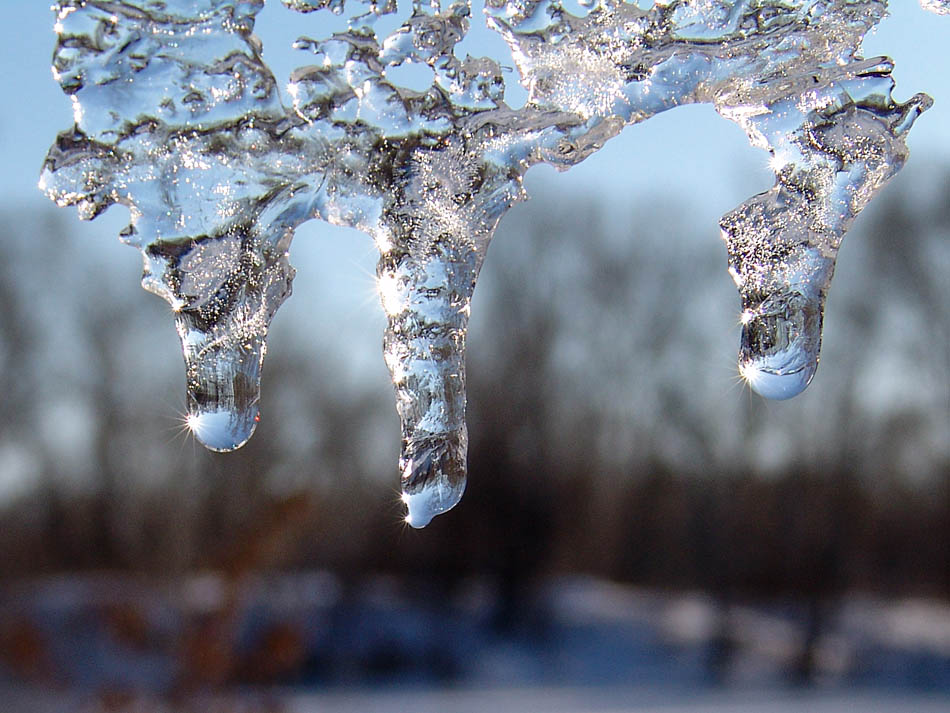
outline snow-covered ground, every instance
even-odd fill
[[[329,572],[291,574],[234,582],[211,573],[159,584],[118,577],[55,578],[0,587],[0,713],[120,713],[396,713],[621,713],[782,713],[795,711],[877,713],[950,711],[950,604],[924,599],[890,601],[854,594],[826,604],[819,627],[808,617],[809,608],[800,602],[736,603],[727,606],[705,594],[658,592],[583,577],[547,579],[510,608],[490,582],[472,581],[448,591],[431,584],[374,576],[346,586]],[[808,686],[802,685],[803,652],[809,651]]]
[[[549,687],[518,689],[468,689],[358,692],[323,694],[285,695],[275,692],[265,695],[254,695],[199,698],[171,703],[145,698],[98,701],[47,692],[9,692],[3,697],[3,712],[8,713],[145,713],[947,713],[950,709],[950,696],[935,694],[896,694],[864,692],[807,693],[782,691],[709,692],[675,693],[659,690],[590,689]]]
[[[909,696],[901,697],[866,694],[794,694],[758,691],[741,694],[695,693],[690,695],[640,691],[568,689],[537,689],[468,691],[445,691],[391,694],[376,694],[300,697],[289,702],[292,713],[391,713],[411,711],[415,713],[777,713],[944,713],[950,710],[950,700],[946,697]]]

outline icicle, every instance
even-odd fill
[[[78,205],[81,217],[92,218],[114,202],[129,206],[133,221],[122,237],[145,255],[145,287],[169,300],[176,314],[187,371],[188,422],[198,439],[214,450],[237,449],[255,430],[268,325],[294,278],[287,256],[295,227],[314,217],[371,234],[379,248],[378,287],[388,321],[383,352],[394,383],[403,439],[400,469],[409,525],[421,527],[459,502],[466,478],[465,345],[470,299],[498,219],[523,196],[521,178],[537,162],[567,169],[598,150],[624,127],[685,103],[706,102],[744,128],[753,143],[771,152],[777,183],[724,217],[720,223],[743,306],[739,369],[760,394],[787,399],[808,386],[818,364],[824,302],[841,239],[859,211],[907,158],[903,136],[930,100],[921,94],[901,105],[891,99],[890,60],[856,57],[857,46],[887,10],[882,0],[662,0],[648,11],[618,0],[595,0],[584,17],[570,14],[555,0],[487,0],[486,21],[507,43],[529,99],[520,110],[506,106],[501,68],[493,59],[455,56],[455,47],[469,32],[468,3],[413,2],[410,17],[386,38],[375,35],[374,20],[397,9],[393,0],[283,0],[300,13],[343,12],[345,1],[355,8],[347,31],[322,39],[302,37],[294,44],[308,59],[290,78],[291,108],[282,105],[251,28],[264,0],[63,0],[56,6],[58,39],[53,72],[73,103],[76,126],[59,136],[47,159],[40,185],[61,205]],[[415,91],[395,84],[396,67],[422,63],[431,70],[432,84]],[[946,2],[921,0],[930,10],[946,12]]]
[[[279,304],[289,295],[293,271],[286,258],[291,234],[280,218],[261,224],[271,202],[284,196],[271,188],[284,160],[279,135],[288,123],[277,98],[275,82],[249,39],[254,16],[263,1],[166,3],[146,10],[132,3],[74,1],[57,5],[59,43],[53,61],[58,80],[78,108],[76,128],[59,136],[45,163],[41,184],[60,205],[78,204],[81,217],[92,218],[114,202],[128,205],[133,219],[122,240],[141,249],[144,259],[143,287],[167,299],[176,314],[187,374],[187,424],[200,442],[216,452],[237,449],[249,439],[257,423],[260,380],[268,325]]]
[[[739,289],[742,304],[739,370],[751,387],[766,398],[786,399],[803,392],[815,374],[819,359],[824,301],[834,270],[835,258],[843,236],[870,198],[901,168],[908,154],[902,137],[918,114],[930,105],[930,98],[919,94],[905,104],[894,103],[890,61],[882,58],[853,63],[824,82],[816,76],[790,87],[789,95],[763,105],[733,106],[719,110],[733,115],[754,142],[768,145],[777,182],[771,191],[755,196],[720,221],[730,260],[729,270]]]

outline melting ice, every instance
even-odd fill
[[[121,237],[144,255],[144,287],[167,299],[175,311],[187,372],[188,425],[207,447],[224,452],[244,445],[255,429],[268,326],[294,279],[287,252],[297,225],[314,218],[360,229],[372,237],[381,252],[376,276],[387,319],[383,356],[392,376],[402,431],[401,478],[409,525],[421,527],[459,502],[466,482],[465,346],[470,300],[497,221],[523,195],[522,176],[538,162],[565,170],[601,148],[624,127],[685,103],[706,102],[744,129],[753,144],[770,152],[776,185],[722,217],[721,226],[742,307],[739,369],[756,391],[769,398],[790,398],[807,387],[818,365],[824,301],[840,242],[856,215],[907,159],[904,135],[931,100],[920,94],[903,104],[893,101],[890,59],[859,57],[861,39],[885,16],[885,0],[657,0],[649,11],[620,0],[585,1],[586,14],[573,15],[555,0],[487,0],[483,19],[506,41],[529,99],[521,109],[508,107],[500,63],[454,53],[473,21],[469,2],[415,1],[400,27],[383,37],[373,30],[379,17],[399,12],[395,0],[284,0],[311,32],[294,43],[302,62],[289,79],[290,107],[283,104],[252,28],[264,0],[63,0],[55,5],[57,37],[53,73],[74,106],[75,126],[59,135],[44,164],[40,185],[59,205],[75,205],[87,220],[116,202],[130,208],[131,223]],[[412,89],[394,83],[395,67],[426,64],[434,76],[430,86]],[[320,37],[322,16],[350,10],[348,31]],[[946,0],[920,0],[923,7],[948,12]]]

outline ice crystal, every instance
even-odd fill
[[[859,211],[907,159],[903,136],[931,100],[919,94],[903,105],[892,100],[891,60],[857,56],[861,41],[886,13],[885,0],[658,0],[649,11],[621,0],[592,0],[583,15],[570,14],[557,0],[486,0],[485,20],[506,41],[528,98],[521,109],[507,106],[501,66],[493,59],[456,56],[455,47],[470,30],[469,2],[414,1],[406,21],[386,37],[375,34],[378,18],[398,12],[392,0],[283,0],[319,33],[322,13],[350,11],[349,29],[328,37],[301,37],[294,45],[307,59],[290,77],[291,106],[284,106],[252,29],[264,0],[63,0],[55,5],[57,38],[53,73],[74,105],[75,127],[59,135],[45,162],[40,185],[59,205],[77,205],[82,218],[92,218],[114,202],[127,205],[133,218],[121,239],[143,251],[145,287],[169,300],[176,313],[187,371],[189,423],[198,439],[214,451],[238,448],[254,431],[268,324],[292,287],[288,251],[296,226],[313,218],[366,231],[379,247],[378,288],[388,320],[383,353],[394,384],[402,432],[401,476],[408,523],[419,528],[457,503],[466,485],[465,351],[470,299],[494,229],[505,211],[524,197],[521,178],[532,165],[545,162],[563,170],[585,159],[627,126],[684,103],[706,102],[745,130],[753,144],[770,151],[777,182],[724,217],[720,223],[743,308],[739,369],[758,393],[773,398],[789,398],[808,386],[818,363],[824,298],[842,237]],[[395,67],[423,64],[433,72],[430,86],[412,90],[395,83]],[[922,0],[924,6],[945,13],[946,2]]]
[[[940,14],[950,14],[950,0],[920,0],[921,7],[932,12]]]

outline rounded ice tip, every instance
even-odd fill
[[[188,414],[186,424],[199,442],[210,450],[217,452],[226,452],[235,450],[243,446],[251,437],[259,420],[259,411],[255,405],[243,412],[221,409],[200,411]]]
[[[772,400],[784,400],[789,399],[803,392],[812,380],[817,368],[817,361],[793,371],[774,371],[763,366],[758,360],[753,359],[739,363],[739,372],[742,377],[756,393],[765,398]]]
[[[429,524],[434,517],[451,509],[460,501],[466,487],[466,465],[467,435],[464,430],[441,434],[433,434],[420,438],[409,439],[405,442],[401,458],[402,474],[402,501],[407,509],[406,523],[415,528],[422,528]]]
[[[412,527],[418,529],[426,527],[434,517],[451,509],[461,500],[465,487],[465,482],[455,485],[444,481],[433,483],[417,492],[411,494],[404,492],[402,496],[402,500],[408,510],[404,521]]]
[[[429,486],[411,494],[406,492],[402,493],[402,501],[406,507],[407,513],[404,519],[409,526],[418,529],[426,527],[436,516],[444,513],[453,508],[460,501],[465,489],[465,481],[453,485],[443,480],[442,482],[434,482]]]
[[[749,301],[740,319],[742,330],[739,358],[739,373],[755,392],[768,399],[783,400],[797,396],[808,386],[816,372],[820,354],[822,315],[822,297],[820,293],[807,295],[795,290],[780,290],[759,301]]]

